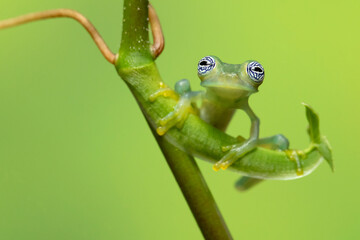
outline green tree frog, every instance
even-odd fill
[[[281,134],[261,139],[259,137],[259,119],[255,114],[249,105],[248,100],[251,94],[258,92],[258,87],[263,83],[265,72],[261,64],[256,61],[247,61],[241,64],[229,64],[222,62],[217,56],[206,56],[199,61],[197,69],[199,77],[201,81],[201,86],[205,87],[206,91],[191,91],[189,80],[183,79],[175,83],[175,93],[169,88],[163,87],[149,97],[151,101],[160,96],[175,96],[180,95],[179,101],[172,112],[160,120],[157,132],[159,135],[163,135],[171,128],[175,126],[180,128],[190,113],[199,115],[201,119],[219,129],[225,131],[236,109],[241,109],[247,114],[251,121],[250,137],[246,140],[239,137],[240,142],[234,145],[221,147],[223,151],[227,152],[224,157],[214,164],[213,169],[217,171],[220,169],[225,169],[238,159],[255,148],[259,145],[273,149],[283,150],[288,149],[289,143],[287,139]],[[200,109],[195,108],[198,100],[202,101]]]

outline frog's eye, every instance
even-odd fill
[[[199,61],[198,66],[198,73],[201,75],[203,75],[207,73],[213,69],[216,65],[215,59],[209,56],[206,56]]]
[[[257,83],[261,83],[263,81],[264,77],[264,69],[261,64],[255,61],[251,61],[253,62],[249,62],[247,66],[247,72],[250,78]]]

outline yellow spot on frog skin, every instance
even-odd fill
[[[290,160],[295,162],[296,164],[296,172],[297,176],[302,176],[304,173],[300,160],[300,159],[305,157],[306,155],[303,151],[297,150],[286,150],[284,151],[287,156]]]

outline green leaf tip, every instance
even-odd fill
[[[319,117],[318,115],[310,105],[305,103],[301,103],[305,106],[306,110],[306,116],[309,123],[308,131],[311,141],[316,148],[317,148],[319,152],[324,158],[328,163],[333,172],[334,172],[334,166],[332,156],[332,149],[326,137],[320,135],[319,124]]]
[[[309,104],[303,103],[301,103],[305,106],[306,110],[306,116],[309,123],[308,132],[312,143],[319,144],[320,142],[319,120],[319,118],[317,114]]]

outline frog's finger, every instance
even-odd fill
[[[219,171],[221,168],[221,164],[217,163],[216,162],[213,166],[213,170],[215,171]]]
[[[221,169],[223,169],[223,163],[235,157],[236,151],[230,150],[227,154],[226,153],[224,157],[223,155],[223,158],[214,164],[213,167],[214,170],[217,171]]]
[[[294,162],[295,164],[296,169],[296,173],[298,176],[302,176],[304,173],[304,172],[301,160],[303,157],[304,159],[306,155],[303,151],[299,150],[295,150],[289,149],[287,150],[284,151],[284,152],[290,160]]]
[[[222,163],[221,167],[224,171],[225,170],[230,166],[238,159],[238,155],[235,154],[235,157],[223,163]],[[242,155],[239,157],[240,158]]]
[[[233,151],[232,149],[233,154],[231,156],[227,157],[227,160],[224,160],[222,164],[221,165],[221,169],[225,170],[236,161],[247,153],[249,151],[245,150],[246,149],[240,151],[236,149],[234,149]]]
[[[168,130],[168,128],[164,126],[161,126],[157,128],[156,131],[158,134],[158,135],[163,136]]]
[[[175,111],[171,112],[167,115],[164,117],[160,119],[159,124],[162,126],[168,125],[169,123],[170,122],[177,119],[179,114],[179,112],[178,111]],[[175,125],[174,123],[173,126]]]
[[[196,114],[195,110],[192,107],[190,102],[189,101],[185,103],[184,102],[183,106],[179,112],[178,121],[179,121],[177,125],[178,128],[182,128],[182,127],[184,123],[187,119],[190,113],[192,114]]]
[[[185,111],[180,114],[182,115],[179,115],[179,121],[176,126],[177,126],[177,128],[181,129],[189,114],[189,111]]]
[[[163,118],[160,119],[159,122],[160,125],[163,126],[167,125],[168,123],[169,122],[174,119],[175,119],[177,115],[176,112],[171,112]]]
[[[177,94],[170,88],[161,88],[159,89],[154,93],[149,96],[149,100],[150,102],[154,102],[157,98],[161,96],[166,97],[170,97],[175,99],[176,100],[178,99]]]
[[[160,126],[157,130],[158,134],[163,135],[170,129],[175,126],[179,128],[181,128],[186,120],[189,114],[189,113],[193,112],[191,105],[186,101],[181,101],[174,109],[174,110],[164,117],[159,121]]]
[[[226,169],[236,161],[243,156],[254,149],[257,146],[258,140],[250,140],[250,139],[245,142],[240,144],[233,145],[231,150],[220,160],[222,162],[221,163],[220,167],[224,170]]]
[[[170,129],[176,125],[178,120],[176,119],[175,112],[171,118],[170,117],[166,119],[162,119],[160,126],[156,129],[157,133],[161,136],[163,135]]]
[[[223,157],[221,165],[220,164],[221,169],[225,170],[226,169],[234,162],[238,159],[238,155],[239,155],[237,151],[233,150],[234,151],[231,151]]]
[[[150,102],[154,102],[159,96],[174,98],[172,99],[177,100],[179,99],[179,95],[173,90],[167,86],[162,82],[160,82],[160,88],[149,96],[149,100]]]

